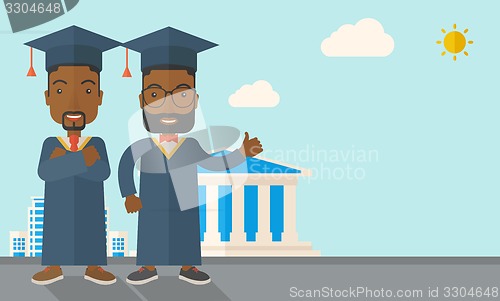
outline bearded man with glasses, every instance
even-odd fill
[[[141,53],[141,67],[143,75],[143,88],[139,96],[140,107],[142,110],[144,127],[152,136],[133,143],[122,156],[119,167],[119,183],[122,196],[126,198],[125,206],[128,213],[139,212],[138,226],[137,263],[141,268],[127,276],[127,282],[134,285],[142,285],[158,279],[156,266],[165,265],[173,265],[182,266],[179,273],[179,279],[197,285],[204,285],[211,281],[210,276],[194,267],[201,264],[200,232],[197,169],[198,165],[210,170],[224,171],[244,163],[247,156],[254,156],[262,152],[262,146],[257,138],[250,139],[247,132],[241,147],[235,151],[222,156],[212,156],[203,150],[197,140],[190,138],[179,138],[178,134],[185,134],[192,130],[195,124],[195,110],[198,105],[199,97],[195,89],[195,75],[197,64],[197,54],[218,45],[169,27],[123,44],[124,46]],[[140,189],[138,198],[134,182],[134,166],[140,158]]]

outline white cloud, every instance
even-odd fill
[[[232,107],[261,108],[268,108],[275,107],[279,104],[280,100],[280,96],[277,92],[273,90],[271,84],[264,80],[260,80],[251,85],[247,85],[249,84],[243,86],[233,94],[229,98],[229,103]]]
[[[375,19],[368,18],[359,21],[356,25],[347,24],[342,26],[322,42],[321,49],[324,55],[331,57],[385,57],[391,54],[394,49],[394,40],[389,34],[385,33],[382,25]]]

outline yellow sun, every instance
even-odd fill
[[[463,52],[466,57],[470,54],[465,50],[467,44],[473,44],[474,42],[470,40],[468,42],[465,35],[470,31],[467,29],[464,30],[463,33],[456,30],[458,25],[454,24],[453,27],[454,31],[447,33],[446,29],[442,29],[443,34],[446,34],[444,41],[437,41],[437,44],[444,44],[445,51],[442,52],[442,56],[446,55],[447,52],[452,53],[454,61],[458,60],[456,55]]]

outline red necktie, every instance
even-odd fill
[[[70,150],[73,152],[77,152],[79,148],[78,146],[79,140],[79,136],[75,135],[71,135],[69,138],[70,144]]]
[[[175,135],[169,134],[161,134],[160,137],[160,143],[167,142],[173,142],[178,143],[178,136],[176,133]]]

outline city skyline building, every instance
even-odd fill
[[[9,256],[14,257],[41,257],[43,253],[43,234],[44,212],[44,197],[36,196],[31,197],[31,206],[29,206],[27,210],[28,216],[27,231],[9,231]],[[124,231],[110,231],[110,211],[107,206],[105,209],[105,214],[106,248],[108,257],[112,257],[114,256],[121,257],[128,256],[128,232]]]

